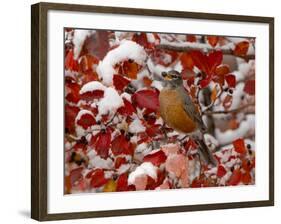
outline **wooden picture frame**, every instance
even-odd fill
[[[150,214],[176,212],[180,212],[234,208],[258,207],[263,206],[274,206],[274,18],[268,17],[246,16],[188,12],[130,8],[123,8],[83,5],[62,4],[50,3],[39,3],[31,6],[31,29],[32,27],[31,38],[32,42],[31,47],[31,85],[32,89],[31,96],[31,132],[32,136],[31,159],[31,187],[31,218],[41,221],[65,219],[74,219],[100,217],[116,216]],[[88,13],[95,13],[114,14],[174,18],[182,18],[223,21],[236,22],[246,22],[253,23],[268,24],[269,28],[269,109],[269,175],[269,191],[268,200],[245,201],[241,202],[191,205],[176,206],[154,207],[123,209],[100,211],[54,213],[50,214],[48,211],[48,192],[47,188],[48,182],[48,140],[47,131],[48,121],[47,117],[48,111],[48,90],[47,86],[48,80],[48,69],[47,65],[48,57],[47,52],[48,44],[48,22],[47,15],[50,10],[55,11],[62,11]]]

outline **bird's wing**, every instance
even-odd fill
[[[183,101],[183,105],[184,109],[192,119],[193,120],[198,124],[200,129],[206,131],[206,128],[203,122],[202,118],[200,114],[196,108],[192,100],[186,91],[183,86],[182,86],[178,88],[178,91]]]

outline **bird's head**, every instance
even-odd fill
[[[167,72],[162,72],[162,76],[164,79],[168,84],[169,85],[173,87],[176,87],[182,85],[183,81],[182,79],[182,75],[177,71],[176,70],[172,70]]]

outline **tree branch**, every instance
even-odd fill
[[[159,49],[175,51],[180,52],[185,52],[189,51],[196,50],[204,52],[206,51],[209,52],[215,50],[215,49],[205,44],[199,44],[195,46],[191,45],[182,46],[178,45],[168,44],[160,44],[155,46],[157,47],[155,48]],[[230,55],[242,58],[246,60],[247,61],[253,59],[255,59],[255,55],[253,54],[251,54],[243,56],[234,55],[234,51],[232,49],[228,48],[222,48],[224,49],[220,49],[224,55]]]
[[[250,104],[248,104],[232,110],[218,111],[204,111],[203,114],[206,115],[221,114],[235,113],[240,112],[240,111],[245,109],[251,106],[253,106],[256,104],[252,103]]]

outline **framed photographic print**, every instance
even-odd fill
[[[178,212],[231,208],[270,206],[274,204],[274,35],[274,18],[172,11],[47,3],[32,4],[32,208],[31,217],[39,221],[50,220]]]

